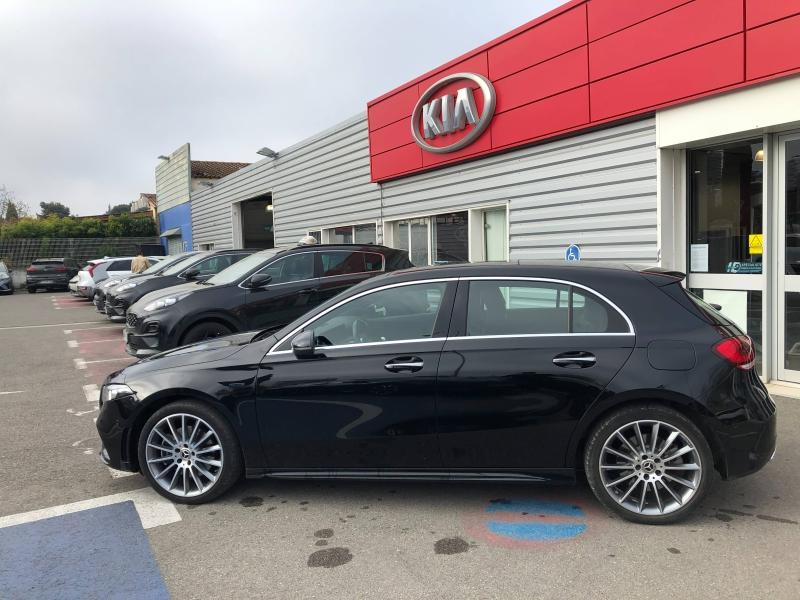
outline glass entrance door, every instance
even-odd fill
[[[782,380],[800,383],[800,133],[795,135],[780,137],[778,141],[778,175],[779,239],[782,247],[778,250],[778,316],[778,377]]]

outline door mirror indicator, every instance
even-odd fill
[[[264,287],[268,285],[272,280],[272,276],[268,274],[256,274],[251,277],[249,282],[248,287],[252,289],[259,289]]]
[[[292,343],[292,350],[296,357],[301,359],[312,358],[315,356],[315,341],[313,331],[303,331],[293,338]]]
[[[191,268],[184,272],[184,278],[189,281],[196,280],[201,272],[196,268]]]

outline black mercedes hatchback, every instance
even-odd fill
[[[717,472],[726,480],[758,471],[772,458],[776,445],[776,407],[754,369],[754,343],[731,322],[683,288],[681,274],[656,269],[562,264],[459,265],[401,271],[370,279],[317,307],[277,332],[249,332],[183,347],[140,362],[110,376],[103,386],[97,427],[104,446],[100,455],[112,468],[141,471],[157,491],[173,501],[195,504],[212,500],[242,477],[440,479],[536,482],[571,482],[582,472],[602,505],[634,522],[657,524],[678,521],[700,504]]]
[[[188,283],[145,295],[127,310],[125,336],[127,353],[143,358],[181,345],[252,329],[278,329],[309,310],[357,283],[385,272],[411,267],[407,252],[377,245],[319,245],[267,250],[254,253],[205,281]]]
[[[105,311],[110,320],[125,320],[127,310],[130,306],[149,293],[193,281],[197,282],[206,280],[254,252],[254,250],[236,250],[206,251],[193,253],[185,259],[177,262],[163,270],[144,277],[132,278],[107,290],[105,300]]]

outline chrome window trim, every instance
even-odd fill
[[[450,277],[408,281],[390,284],[367,290],[353,296],[344,299],[337,303],[310,319],[304,322],[282,338],[271,347],[267,354],[274,354],[292,352],[291,350],[287,350],[279,351],[275,350],[279,346],[312,323],[316,321],[337,308],[343,305],[366,295],[388,289],[413,285],[431,283],[458,281],[459,277]],[[415,340],[395,340],[387,342],[374,342],[359,344],[361,346],[392,343],[404,343]],[[334,348],[351,348],[356,346],[356,343],[351,345],[326,346],[327,349]],[[444,340],[447,338],[421,338],[425,340],[436,340],[440,339]]]
[[[523,281],[542,282],[560,284],[580,288],[594,295],[602,300],[614,309],[625,321],[628,326],[628,332],[604,333],[573,333],[539,334],[516,334],[492,336],[491,337],[550,336],[602,335],[635,335],[635,329],[629,317],[612,301],[602,294],[591,288],[585,285],[566,280],[552,278],[536,277],[514,276],[502,277],[504,276],[476,276],[474,277],[463,277],[459,280],[470,281]],[[479,337],[477,336],[457,336],[460,337]]]
[[[604,295],[585,285],[565,280],[550,278],[518,276],[473,276],[469,277],[455,277],[418,280],[390,284],[365,291],[341,301],[297,327],[271,347],[267,355],[292,353],[292,350],[276,350],[279,346],[312,323],[332,311],[346,303],[368,294],[396,287],[428,283],[459,281],[525,281],[555,283],[580,288],[600,298],[615,310],[622,316],[629,328],[629,332],[599,333],[578,333],[505,334],[474,336],[451,336],[443,338],[421,338],[426,341],[443,340],[500,339],[560,337],[588,337],[609,336],[616,337],[635,336],[635,330],[629,317],[613,302]],[[367,346],[420,341],[421,340],[395,340],[387,342],[375,342],[347,345],[326,346],[325,349],[364,347]]]
[[[433,337],[429,338],[421,338],[402,340],[383,341],[343,345],[320,346],[319,349],[325,351],[339,349],[349,349],[363,347],[368,347],[384,345],[429,342],[440,342],[444,343],[448,338],[444,337]],[[275,350],[268,353],[273,355],[284,354],[290,354],[294,352],[291,350]],[[286,338],[283,339],[276,347],[280,345]]]

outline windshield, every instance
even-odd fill
[[[156,262],[140,274],[144,275],[148,275],[160,272],[164,269],[169,266],[185,260],[192,254],[180,254],[167,257],[163,260]]]
[[[244,258],[207,280],[207,283],[211,285],[224,285],[234,283],[261,265],[261,264],[281,251],[280,249],[271,249],[258,252],[250,255]]]
[[[188,262],[195,262],[193,261],[179,261],[170,266],[162,271],[161,274],[166,276],[171,275],[177,275],[189,266]],[[191,258],[199,260],[206,257],[208,254],[201,253],[191,255]]]

